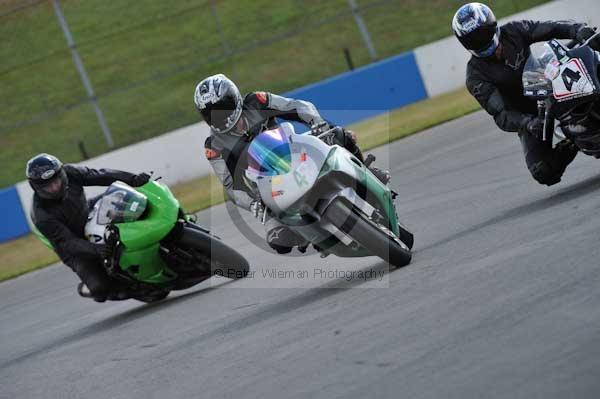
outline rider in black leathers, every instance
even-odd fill
[[[204,79],[197,85],[194,96],[196,106],[204,119],[211,128],[211,134],[205,142],[205,154],[217,176],[225,188],[230,199],[239,207],[253,211],[256,215],[262,212],[261,203],[255,196],[245,181],[244,172],[247,166],[247,148],[254,137],[265,130],[273,128],[277,125],[276,118],[298,122],[310,127],[325,121],[312,103],[302,100],[287,98],[266,92],[252,92],[242,97],[236,85],[224,75],[218,74]],[[268,245],[279,253],[288,253],[295,245],[303,252],[303,241],[293,232],[270,218],[266,225]],[[356,137],[352,131],[337,128],[335,141],[363,161],[363,155],[356,143]],[[386,185],[390,178],[389,172],[370,166],[371,171]]]
[[[34,191],[31,216],[36,228],[49,240],[61,261],[74,271],[89,290],[94,299],[100,302],[110,299],[125,299],[129,297],[124,289],[109,278],[102,264],[104,258],[109,255],[110,248],[103,244],[93,244],[84,238],[84,230],[90,208],[96,199],[86,200],[83,186],[107,186],[118,180],[135,187],[140,186],[148,182],[150,175],[145,173],[137,174],[111,169],[93,169],[81,166],[63,164],[54,156],[47,154],[39,154],[31,159],[27,164],[26,174],[30,184]]]
[[[467,50],[473,54],[467,66],[466,85],[469,91],[486,111],[493,117],[498,127],[506,132],[518,132],[522,145],[528,169],[536,181],[549,186],[559,182],[566,168],[574,159],[578,150],[569,140],[562,140],[553,149],[541,141],[544,120],[537,116],[537,102],[524,96],[521,76],[527,59],[530,55],[529,46],[534,43],[554,39],[575,39],[583,42],[594,34],[594,30],[584,24],[567,21],[514,21],[499,27],[492,12],[486,5],[478,3],[470,3],[461,7],[455,15],[452,24],[455,35]]]

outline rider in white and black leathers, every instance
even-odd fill
[[[252,92],[243,97],[234,83],[224,75],[218,74],[202,80],[195,89],[194,99],[196,106],[203,118],[211,128],[211,134],[205,143],[205,153],[215,173],[225,188],[230,199],[239,207],[253,211],[256,215],[262,212],[261,204],[245,181],[244,172],[247,166],[247,146],[260,132],[277,126],[276,118],[292,121],[300,122],[310,127],[325,121],[311,102],[287,98],[266,92]],[[288,253],[296,244],[303,251],[303,242],[292,231],[270,219],[267,223],[267,243],[279,253]],[[344,129],[339,129],[336,139],[337,144],[342,145],[362,161],[363,156],[356,143],[356,138],[352,132]],[[386,184],[390,177],[388,172],[371,167],[371,171]]]
[[[594,34],[594,30],[584,24],[567,21],[532,21],[526,20],[514,21],[499,27],[493,13],[488,7],[480,3],[470,3],[459,8],[454,17],[452,23],[454,33],[463,46],[473,55],[467,66],[466,84],[469,91],[493,118],[500,129],[510,132],[518,132],[526,159],[527,166],[533,177],[541,184],[552,185],[558,183],[567,166],[572,162],[577,153],[577,148],[568,140],[564,140],[556,145],[554,149],[548,147],[541,140],[544,120],[537,116],[537,105],[535,100],[523,96],[522,74],[526,61],[530,54],[529,46],[534,43],[554,39],[573,39],[584,41]]]

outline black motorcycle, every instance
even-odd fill
[[[541,48],[533,46],[522,75],[524,95],[537,100],[539,116],[545,118],[543,140],[552,146],[553,134],[559,138],[568,138],[585,154],[600,158],[600,53],[592,49],[588,44],[598,33],[580,46],[576,41],[565,45],[557,40],[549,40]]]

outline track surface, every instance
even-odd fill
[[[273,280],[271,286],[303,286],[299,288],[250,288],[270,283],[255,279],[225,283],[217,278],[185,292],[175,293],[163,303],[148,305],[130,301],[101,305],[75,296],[75,276],[61,264],[0,284],[0,398],[288,398],[297,397],[348,398],[600,398],[600,162],[582,155],[570,166],[561,184],[549,188],[540,186],[529,177],[516,136],[498,132],[488,116],[479,112],[377,150],[380,165],[389,153],[394,179],[391,185],[400,192],[399,217],[416,233],[415,258],[410,266],[391,271],[381,283],[331,279],[321,282]],[[255,270],[276,267],[287,270],[323,268],[386,271],[386,265],[373,258],[350,260],[312,257],[280,258],[252,246],[234,227],[223,205],[201,215],[201,219],[248,257]]]

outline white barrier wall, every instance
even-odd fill
[[[466,65],[470,58],[470,54],[463,48],[455,37],[452,36],[418,48],[414,51],[419,69],[429,97],[435,96],[464,87],[465,83]],[[525,11],[500,20],[500,24],[510,21],[523,19],[542,20],[570,19],[579,22],[585,22],[592,26],[600,26],[600,0],[558,0]],[[451,21],[447,21],[449,33],[451,33]]]

